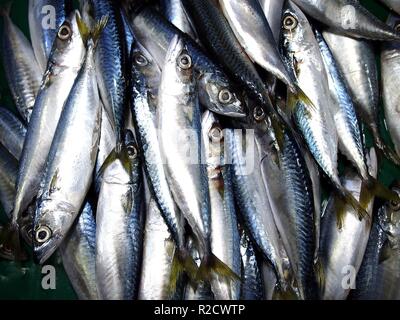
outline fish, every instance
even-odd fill
[[[381,65],[381,71],[382,93],[385,118],[388,130],[389,130],[397,155],[400,155],[400,128],[396,120],[400,113],[399,102],[400,104],[400,95],[398,94],[397,85],[400,85],[400,77],[398,76],[400,68],[400,42],[386,42],[383,43],[380,55]],[[389,16],[387,21],[388,25],[394,28],[398,27],[400,22],[400,18],[392,14]]]
[[[360,217],[367,216],[366,212],[350,193],[346,191],[341,184],[338,172],[338,136],[332,111],[333,103],[330,95],[328,78],[318,44],[308,20],[298,7],[293,2],[286,2],[283,14],[281,48],[287,65],[295,76],[299,85],[308,97],[313,101],[314,107],[310,107],[299,100],[290,95],[287,102],[289,109],[293,111],[294,121],[314,159],[342,198],[357,210]]]
[[[279,43],[281,28],[282,15],[284,0],[258,0],[260,4],[273,34],[276,43]]]
[[[8,218],[11,218],[13,209],[15,194],[15,187],[16,179],[18,171],[18,160],[13,157],[8,151],[7,149],[0,144],[0,202],[5,213]],[[0,249],[0,254],[2,251]]]
[[[31,39],[34,53],[39,66],[42,73],[46,72],[48,60],[53,50],[53,45],[58,33],[59,29],[67,18],[70,16],[72,9],[72,0],[29,0],[28,18],[29,22],[30,37]]]
[[[281,237],[296,279],[300,299],[313,300],[318,299],[318,288],[316,274],[314,266],[315,248],[315,241],[314,218],[315,212],[311,177],[300,147],[297,142],[288,130],[284,129],[280,132],[276,132],[270,127],[259,141],[263,141],[262,152],[262,160],[261,164],[263,177],[277,228]],[[280,135],[282,140],[280,150],[275,135]]]
[[[262,279],[263,287],[263,299],[266,300],[273,300],[274,296],[275,289],[277,284],[277,279],[274,270],[271,266],[267,261],[262,261],[260,266],[261,270]]]
[[[154,86],[153,77],[161,78],[161,72],[158,67],[149,57],[145,52],[142,52],[139,46],[133,44],[131,52],[132,58],[132,69],[131,108],[140,150],[143,157],[143,162],[150,189],[159,207],[162,216],[168,227],[177,248],[174,252],[173,269],[177,274],[171,274],[171,291],[175,290],[176,281],[181,273],[185,271],[192,278],[196,276],[197,268],[192,260],[186,247],[185,238],[185,225],[182,214],[180,213],[176,204],[170,187],[168,181],[168,175],[167,170],[164,165],[164,160],[162,150],[162,144],[157,127],[159,110],[165,105],[160,101],[156,107],[155,101],[151,99],[151,92],[148,88]],[[170,93],[166,91],[167,96]],[[170,104],[165,106],[169,108]]]
[[[180,30],[191,37],[192,39],[196,40],[197,38],[196,31],[194,27],[193,23],[189,17],[186,13],[181,0],[161,0],[161,10],[168,21]]]
[[[400,38],[400,34],[390,28],[377,18],[359,3],[359,1],[349,0],[315,1],[313,0],[291,0],[297,5],[308,15],[324,24],[334,31],[342,35],[346,35],[355,38],[360,38],[372,40],[384,41],[399,40]]]
[[[21,156],[24,142],[27,130],[25,126],[17,116],[6,108],[4,107],[0,107],[0,143],[13,155],[15,159],[19,160]]]
[[[400,3],[398,1],[394,0],[380,0],[380,2],[381,2],[391,9],[395,11],[398,14],[400,14]]]
[[[48,67],[39,90],[28,127],[22,153],[19,164],[19,170],[16,182],[16,194],[13,212],[13,217],[8,227],[3,230],[6,234],[0,243],[5,243],[10,250],[15,251],[15,255],[19,256],[18,233],[18,219],[38,193],[43,172],[45,168],[47,158],[62,110],[82,64],[86,50],[84,41],[78,27],[77,20],[80,12],[76,11],[72,13],[59,29],[49,61]]]
[[[104,31],[102,32],[96,53],[96,65],[98,84],[101,98],[107,113],[112,122],[116,136],[118,142],[121,138],[121,131],[124,127],[124,114],[126,111],[126,105],[128,81],[128,70],[127,65],[128,49],[126,45],[123,23],[120,10],[115,1],[111,0],[102,0],[98,1],[91,1],[95,20],[99,20],[104,16],[108,16],[108,21]]]
[[[65,239],[61,244],[59,250],[64,268],[72,285],[80,300],[99,300],[96,282],[95,273],[95,268],[96,224],[92,204],[87,201],[71,229],[71,232],[67,235]]]
[[[246,117],[246,108],[235,91],[236,87],[228,77],[219,65],[214,62],[204,51],[199,45],[173,25],[167,21],[164,17],[151,8],[145,7],[130,15],[131,25],[138,41],[151,53],[157,63],[161,68],[164,64],[166,53],[170,43],[175,35],[178,35],[184,39],[188,47],[188,50],[193,58],[194,66],[196,70],[199,83],[199,96],[201,104],[205,106],[210,110],[216,113],[230,117]]]
[[[398,165],[400,164],[400,158],[392,149],[387,146],[380,133],[379,128],[379,103],[380,97],[378,75],[375,52],[372,44],[366,41],[338,35],[328,31],[323,31],[322,34],[330,49],[338,65],[339,69],[345,80],[356,108],[357,113],[372,133],[374,144],[376,149],[384,154],[386,158]]]
[[[321,298],[324,300],[343,300],[348,296],[350,289],[355,283],[355,276],[360,268],[367,245],[371,227],[371,221],[365,220],[360,221],[352,212],[354,208],[344,207],[337,203],[334,194],[329,199],[324,211],[323,218],[321,222],[320,260],[323,269],[324,279],[321,289]],[[367,189],[363,187],[363,181],[353,169],[347,168],[343,177],[343,183],[346,189],[350,191],[354,195],[356,199],[366,198],[367,209],[371,216],[374,202],[374,196],[369,193]],[[378,168],[376,154],[373,148],[369,152],[369,168],[371,176],[376,177]],[[338,216],[337,211],[343,210],[342,221],[338,222]]]
[[[220,6],[236,37],[247,54],[250,58],[267,71],[286,84],[292,92],[297,92],[298,88],[285,66],[278,50],[277,42],[275,42],[271,28],[264,14],[261,6],[258,0],[247,0],[243,1],[227,0],[219,0]]]
[[[215,114],[207,110],[203,113],[201,125],[204,148],[204,157],[207,168],[210,199],[211,215],[211,248],[213,253],[232,270],[235,274],[240,275],[241,271],[240,236],[239,236],[237,216],[235,207],[232,180],[232,166],[226,162],[224,147],[224,137],[222,127]],[[240,297],[240,281],[228,282],[217,277],[216,279],[211,281],[211,289],[216,300],[238,300]]]
[[[211,219],[209,190],[206,167],[201,160],[201,112],[197,94],[197,85],[192,57],[189,52],[183,39],[176,35],[170,45],[162,72],[159,95],[158,115],[157,119],[161,152],[165,160],[165,167],[166,177],[174,200],[194,233],[198,251],[201,257],[201,264],[197,273],[197,279],[207,280],[214,274],[234,280],[235,274],[226,265],[213,254],[211,240]],[[190,150],[189,158],[186,154]]]
[[[137,297],[139,285],[143,243],[143,225],[144,221],[143,210],[143,189],[142,172],[138,148],[132,132],[127,130],[124,136],[123,144],[112,153],[107,161],[108,165],[104,168],[97,207],[96,220],[97,225],[96,232],[96,280],[100,300],[131,300]]]
[[[84,61],[66,101],[59,120],[49,152],[37,199],[33,233],[34,237],[34,257],[41,265],[49,258],[59,246],[70,229],[78,215],[91,185],[99,146],[101,122],[101,107],[97,84],[94,58],[98,39],[108,19],[101,19],[93,30],[88,29],[83,23],[79,16],[76,17],[81,34],[91,37],[87,40],[87,49]],[[78,139],[80,143],[72,143]]]
[[[241,250],[242,268],[242,272],[241,279],[242,277],[240,299],[243,300],[263,300],[264,296],[264,285],[260,267],[259,268],[254,246],[253,248],[252,242],[244,232],[243,232],[241,236],[241,245],[240,252]]]
[[[26,123],[28,123],[34,106],[35,100],[41,84],[42,76],[42,70],[40,69],[35,57],[31,44],[22,32],[12,21],[10,17],[11,2],[6,7],[0,10],[0,14],[3,18],[4,22],[2,38],[2,58],[5,75],[17,109],[20,114]]]

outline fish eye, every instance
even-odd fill
[[[221,103],[225,104],[229,103],[232,99],[233,96],[231,92],[227,89],[222,89],[219,93],[218,98]]]
[[[208,134],[210,140],[215,143],[221,142],[223,139],[223,130],[219,127],[214,127],[212,128],[211,128]]]
[[[70,39],[72,35],[72,31],[69,25],[65,24],[61,26],[58,32],[58,38],[62,40],[66,40]]]
[[[394,27],[395,32],[400,33],[400,23],[398,23],[395,27],[395,29]]]
[[[35,230],[35,238],[36,242],[40,243],[44,243],[48,241],[50,238],[52,234],[52,232],[50,228],[46,226],[41,226]]]
[[[138,153],[137,148],[133,145],[131,144],[127,146],[127,152],[128,156],[130,159],[134,159],[136,158]]]
[[[283,20],[283,28],[290,31],[295,29],[297,27],[298,23],[298,21],[294,16],[290,15],[286,15]]]
[[[147,58],[143,55],[139,53],[135,56],[134,60],[135,64],[142,67],[147,66],[149,62],[148,62]]]
[[[253,112],[253,116],[256,121],[261,121],[265,119],[266,115],[262,107],[256,106],[258,107],[255,107]]]
[[[192,60],[189,54],[183,53],[178,58],[178,65],[181,69],[186,70],[191,68],[192,64]]]

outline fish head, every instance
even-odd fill
[[[217,168],[225,164],[224,157],[224,132],[215,114],[208,110],[206,110],[202,116],[202,133],[204,145],[205,157],[208,166],[215,168]]]
[[[59,246],[71,227],[78,213],[78,209],[66,202],[45,200],[41,199],[37,208],[35,216],[36,216],[33,233],[33,247],[35,260],[40,264],[44,263],[55,251]]]
[[[54,41],[51,53],[49,59],[50,66],[59,67],[61,68],[66,67],[75,68],[73,67],[79,68],[86,52],[84,40],[78,26],[78,20],[81,19],[79,11],[75,9],[58,29],[56,38]]]
[[[387,201],[383,207],[379,216],[379,223],[382,229],[387,233],[392,244],[400,247],[400,201]],[[392,189],[395,192],[400,196],[400,183],[396,182]]]

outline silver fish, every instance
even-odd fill
[[[143,216],[142,207],[143,195],[142,170],[139,159],[138,149],[132,133],[127,131],[124,138],[124,142],[119,151],[114,152],[103,172],[96,217],[96,278],[100,299],[112,300],[135,299],[137,295],[139,285],[143,235]]]
[[[45,172],[42,179],[37,201],[34,225],[34,249],[35,257],[39,263],[45,262],[58,247],[68,232],[79,213],[92,182],[100,138],[101,118],[101,107],[97,85],[94,57],[97,39],[104,25],[103,19],[93,33],[93,37],[89,41],[86,56],[66,102],[58,123],[47,159]]]
[[[336,32],[358,38],[364,38],[374,40],[400,40],[400,34],[391,29],[367,10],[356,0],[334,0],[326,1],[304,0],[291,0],[295,3],[307,14],[313,18],[325,24]]]
[[[282,12],[283,8],[284,0],[258,0],[262,8],[266,18],[269,24],[274,37],[276,43],[279,43],[280,36],[281,30]]]
[[[69,17],[59,29],[57,37],[55,41],[52,53],[49,59],[48,69],[45,74],[41,88],[35,101],[34,109],[29,124],[19,166],[19,171],[16,184],[16,195],[13,213],[13,217],[9,228],[16,239],[15,233],[18,231],[18,219],[20,215],[28,206],[36,195],[39,189],[43,171],[45,167],[46,161],[62,110],[79,71],[86,51],[84,43],[78,27],[77,20],[80,14],[76,11]],[[10,244],[9,248],[16,247]]]
[[[198,74],[199,88],[199,96],[201,104],[205,106],[212,111],[224,115],[232,117],[244,117],[246,112],[244,106],[234,91],[233,84],[222,70],[220,66],[213,62],[196,43],[155,11],[150,8],[145,8],[131,16],[131,26],[140,43],[147,48],[159,66],[163,66],[168,47],[174,36],[178,35],[186,41],[189,53],[192,57],[194,66]]]
[[[0,107],[0,142],[18,161],[21,155],[25,138],[26,132],[27,131],[25,126],[12,112],[5,108]]]
[[[232,170],[231,165],[226,163],[222,127],[214,114],[209,111],[205,111],[202,116],[202,132],[205,156],[204,155],[207,166],[211,213],[211,244],[212,252],[233,271],[237,275],[241,275],[240,242],[240,238],[238,230],[238,225],[233,195],[232,174]],[[216,300],[238,300],[240,297],[240,281],[228,282],[226,280],[217,278],[211,281],[211,287]]]
[[[324,30],[323,35],[334,57],[350,91],[357,113],[370,130],[373,136],[375,147],[383,152],[387,158],[397,164],[400,164],[400,158],[394,151],[387,147],[379,132],[379,102],[380,98],[376,58],[373,45],[369,42],[335,34]]]
[[[282,81],[289,87],[292,92],[298,92],[293,79],[286,69],[278,50],[277,44],[274,39],[271,29],[263,13],[262,8],[258,0],[245,0],[241,1],[231,0],[218,0],[224,14],[241,45],[252,60]]]
[[[42,71],[38,65],[31,45],[25,36],[17,26],[12,21],[9,15],[10,5],[0,12],[4,19],[2,42],[2,57],[5,74],[16,106],[18,111],[28,124],[41,82],[42,76]]]
[[[36,59],[42,72],[46,71],[48,59],[50,57],[54,42],[57,37],[58,30],[67,18],[72,8],[71,0],[29,0],[29,25],[30,35]]]
[[[185,33],[189,35],[193,39],[197,39],[197,36],[194,27],[193,23],[190,19],[188,15],[187,15],[183,6],[181,0],[161,0],[161,8],[163,13],[167,20],[180,30]]]
[[[97,289],[95,274],[95,265],[96,225],[92,205],[88,202],[86,202],[75,224],[71,227],[71,231],[67,236],[60,246],[60,252],[64,268],[79,299],[84,300],[99,300]]]
[[[0,201],[4,211],[7,217],[11,218],[14,203],[15,195],[15,183],[18,171],[18,161],[0,144]]]
[[[400,127],[398,121],[400,114],[400,95],[398,89],[400,85],[400,78],[399,74],[400,70],[400,42],[388,42],[383,44],[383,47],[381,53],[381,69],[382,89],[382,93],[384,105],[385,118],[387,126],[393,141],[397,154],[400,155]],[[387,24],[394,28],[399,26],[400,22],[400,17],[392,15],[388,19]]]
[[[338,206],[335,199],[335,196],[331,196],[326,207],[321,224],[320,258],[324,272],[324,281],[321,291],[321,297],[326,300],[342,300],[346,298],[350,290],[350,286],[342,286],[346,274],[350,273],[350,281],[355,280],[355,276],[360,268],[368,240],[372,222],[365,219],[361,221],[355,216],[352,208]],[[367,198],[367,210],[370,215],[372,212],[374,198],[363,186],[363,180],[354,172],[348,169],[343,179],[344,187],[354,195],[356,199]],[[369,156],[369,168],[371,176],[376,177],[378,168],[376,155],[374,149],[371,149]]]
[[[268,262],[264,261],[261,264],[261,269],[263,288],[264,289],[263,296],[264,300],[272,300],[274,296],[275,289],[277,284],[277,278],[273,268],[272,267]]]

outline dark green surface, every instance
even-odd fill
[[[41,287],[42,276],[41,271],[41,267],[36,265],[31,261],[24,263],[14,263],[7,261],[0,261],[0,299],[75,299],[76,296],[60,263],[58,257],[54,257],[47,263],[56,267],[56,273],[57,277],[56,286],[56,290],[43,290]],[[25,33],[29,37],[28,27],[27,8],[28,0],[15,0],[13,5],[12,14],[12,19]],[[400,170],[385,160],[382,163],[380,174],[380,180],[388,186],[396,179],[400,179]],[[0,63],[0,104],[10,108],[14,108],[4,75],[3,67]],[[360,1],[370,10],[381,19],[384,20],[387,15],[387,10],[375,0]],[[5,218],[2,213],[0,215],[0,222],[4,224]],[[389,143],[390,139],[386,132],[383,132],[386,139]],[[5,4],[8,1],[0,0],[0,6]],[[369,146],[371,141],[367,135],[367,139]]]

